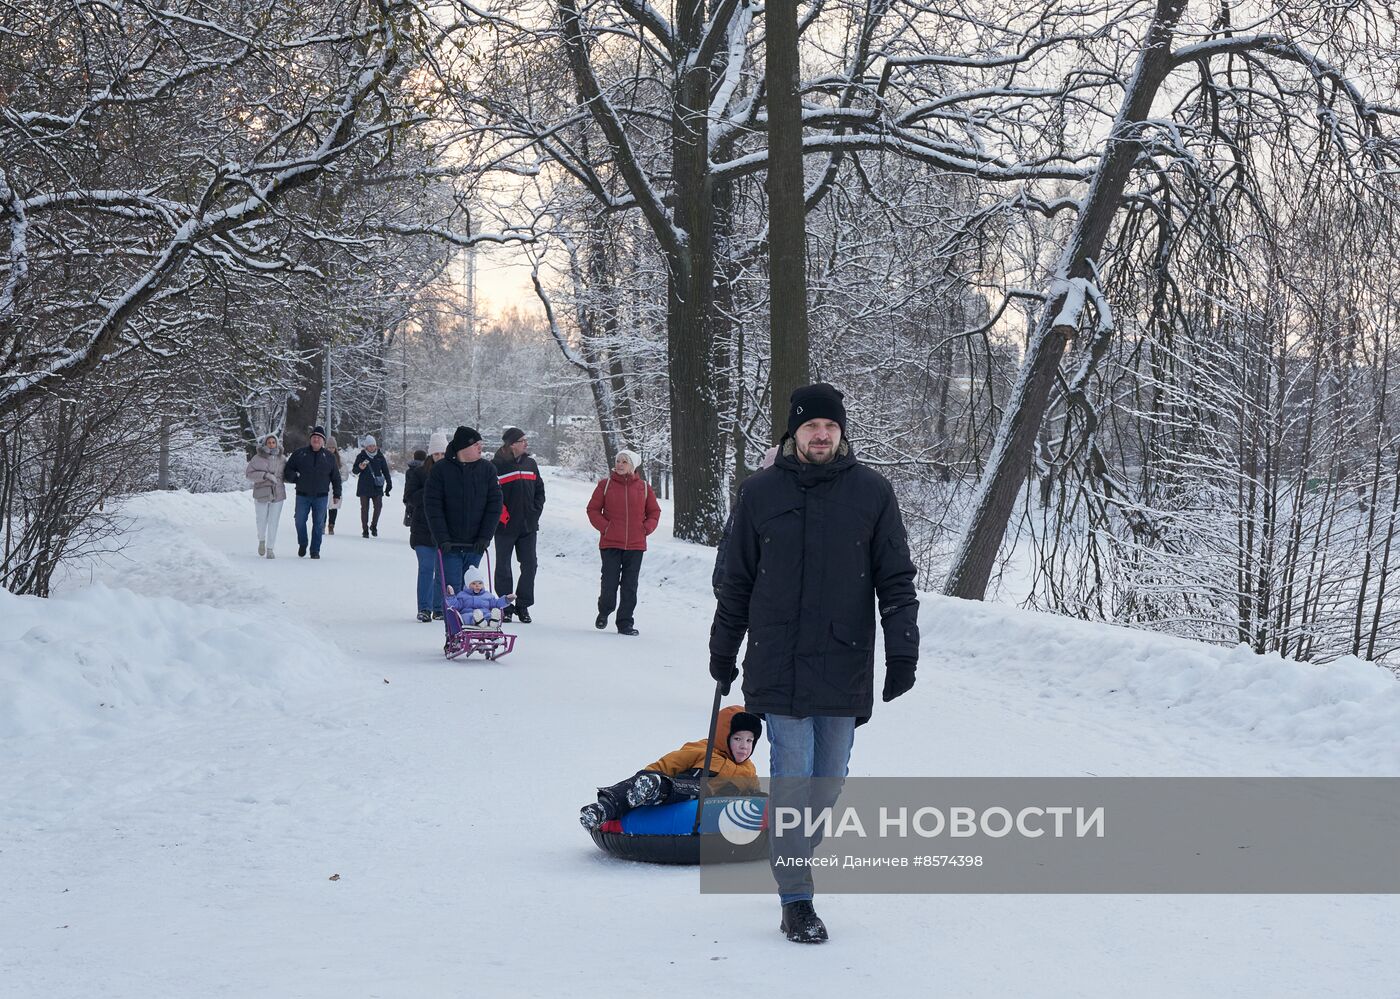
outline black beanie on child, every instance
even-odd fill
[[[758,716],[742,710],[734,715],[730,724],[730,736],[740,731],[752,732],[756,743],[760,740],[762,733],[762,722]]]
[[[798,428],[807,421],[815,419],[827,419],[835,421],[840,427],[842,437],[846,437],[846,413],[841,392],[827,383],[817,383],[794,390],[791,395],[787,427],[788,436],[793,436]]]

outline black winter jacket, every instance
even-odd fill
[[[501,533],[511,535],[537,532],[545,501],[545,490],[536,460],[527,453],[516,459],[507,446],[499,450],[493,460],[502,494],[504,506],[509,512],[508,522],[500,527]]]
[[[414,547],[424,546],[433,547],[435,543],[427,520],[423,501],[425,488],[429,472],[424,469],[422,462],[410,466],[404,476],[403,499],[408,513],[410,530],[409,543]]]
[[[296,494],[300,496],[319,497],[332,493],[337,499],[343,492],[338,463],[334,454],[324,446],[317,452],[307,445],[296,450],[288,459],[283,472],[284,482],[296,484]]]
[[[888,480],[859,463],[844,444],[838,457],[826,465],[801,464],[787,445],[773,467],[749,477],[738,495],[725,558],[724,574],[710,637],[711,655],[727,659],[736,657],[746,632],[749,646],[744,660],[743,693],[747,711],[795,716],[853,716],[863,720],[871,716],[874,697],[875,612],[877,601],[884,633],[886,661],[916,662],[919,644],[915,574],[897,501]]]
[[[357,456],[352,464],[352,470],[358,479],[356,495],[361,497],[366,496],[372,497],[391,494],[392,488],[392,477],[388,463],[382,451],[378,450],[373,456],[363,449]],[[376,473],[383,479],[382,488],[375,480]],[[361,469],[362,462],[368,462],[367,467]]]
[[[464,464],[453,455],[433,464],[423,491],[424,512],[433,542],[438,547],[453,545],[483,548],[488,545],[498,525],[502,503],[501,492],[492,462],[483,459]]]

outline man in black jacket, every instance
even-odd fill
[[[474,428],[459,426],[449,444],[446,457],[433,465],[423,492],[423,511],[434,542],[442,556],[445,583],[457,592],[462,592],[466,566],[478,566],[498,524],[502,507],[501,492],[493,466],[481,457],[481,436]]]
[[[508,622],[513,614],[523,623],[532,623],[529,609],[534,601],[534,584],[537,567],[537,535],[539,522],[545,502],[545,490],[536,460],[527,453],[528,439],[522,430],[512,427],[503,433],[503,444],[493,458],[504,503],[503,522],[495,534],[496,563],[494,584],[497,594],[516,593],[515,602],[503,612]],[[514,555],[520,561],[520,578],[518,586],[514,583],[511,560]]]
[[[877,601],[884,635],[886,665],[883,700],[891,700],[913,687],[919,646],[915,573],[895,495],[887,479],[858,462],[845,439],[846,417],[842,394],[827,384],[816,384],[796,390],[791,397],[787,431],[773,466],[748,478],[736,502],[710,641],[710,670],[724,694],[738,674],[737,653],[747,633],[743,688],[746,710],[767,715],[773,805],[820,809],[834,804],[848,765],[855,727],[870,718],[873,706],[875,617]],[[811,867],[801,862],[816,844],[798,831],[772,837],[773,867],[783,905],[782,928],[791,941],[817,943],[827,940],[827,931],[813,909]]]
[[[296,499],[294,516],[298,539],[298,557],[307,555],[308,541],[306,521],[309,512],[312,517],[312,529],[310,539],[310,554],[312,559],[318,559],[331,495],[339,499],[342,493],[342,484],[335,456],[324,448],[325,432],[323,427],[317,426],[312,429],[308,445],[298,449],[288,458],[283,474],[284,481],[295,484]]]

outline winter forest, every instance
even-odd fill
[[[272,431],[296,448],[318,422],[346,446],[375,433],[398,468],[435,428],[525,426],[543,461],[597,471],[623,446],[638,449],[683,541],[715,544],[735,490],[772,443],[791,388],[820,379],[844,391],[858,456],[894,482],[924,588],[1321,663],[1349,654],[1400,670],[1400,355],[1400,188],[1400,21],[1382,0],[1038,0],[1010,5],[986,0],[674,0],[126,0],[61,4],[10,0],[0,6],[0,573],[11,593],[44,595],[67,563],[123,544],[114,498],[147,489],[235,489],[256,440]],[[476,284],[485,265],[517,267],[534,292],[493,313],[478,307]]]

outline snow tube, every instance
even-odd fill
[[[700,863],[703,842],[706,862],[740,862],[768,858],[768,835],[767,798],[762,796],[720,796],[706,797],[699,834],[692,834],[697,804],[694,800],[633,809],[619,820],[611,820],[590,831],[594,841],[603,851],[625,860],[663,864],[696,865]]]

